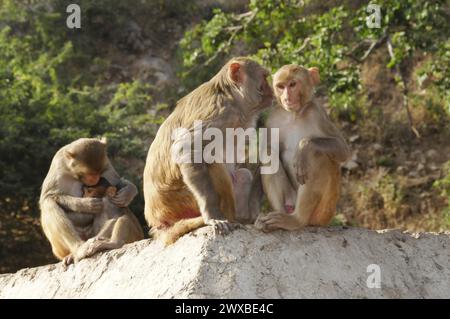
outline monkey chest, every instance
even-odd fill
[[[315,123],[306,119],[302,119],[301,121],[288,122],[280,128],[280,157],[286,172],[292,181],[296,181],[295,174],[294,164],[297,159],[296,156],[299,150],[299,144],[302,139],[307,138],[311,138],[320,137],[323,135]]]
[[[280,129],[280,146],[281,158],[284,164],[288,163],[292,165],[295,158],[295,156],[299,149],[299,142],[304,138],[310,138],[317,132],[310,127],[298,127],[288,126]]]

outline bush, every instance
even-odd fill
[[[49,13],[45,7],[37,6],[31,11],[16,2],[4,1],[0,6],[0,17],[6,24],[0,31],[0,169],[2,177],[0,184],[1,198],[12,197],[18,201],[30,198],[34,203],[39,195],[41,183],[49,167],[51,159],[56,151],[64,145],[80,137],[105,136],[109,138],[109,151],[112,157],[145,159],[148,139],[155,133],[148,125],[158,122],[149,112],[152,103],[149,86],[138,81],[128,83],[110,84],[102,83],[100,75],[104,62],[74,47],[73,43],[64,37],[65,28],[54,28],[54,21],[62,18],[57,14]],[[138,176],[128,176],[136,181]],[[80,69],[88,70],[80,73]]]
[[[285,64],[294,63],[309,66],[317,66],[322,72],[323,87],[330,98],[330,105],[339,111],[352,113],[351,119],[356,121],[358,96],[365,94],[360,78],[361,62],[372,52],[369,48],[385,45],[389,39],[393,46],[393,55],[388,61],[387,66],[396,70],[404,71],[405,64],[418,52],[433,54],[433,59],[427,72],[441,94],[440,105],[448,111],[449,106],[450,76],[448,68],[450,32],[445,2],[439,0],[423,2],[418,0],[396,1],[377,1],[382,10],[381,28],[368,28],[366,24],[367,13],[366,6],[357,1],[334,1],[335,6],[327,10],[315,10],[316,4],[312,1],[252,0],[249,5],[249,13],[239,15],[216,10],[214,16],[208,21],[204,21],[189,30],[180,44],[183,69],[180,76],[190,80],[186,84],[187,88],[191,88],[208,79],[209,75],[230,55],[241,54],[249,54],[273,71]]]

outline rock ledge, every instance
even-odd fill
[[[183,237],[175,244],[165,248],[158,242],[147,240],[128,245],[121,249],[100,254],[70,267],[64,272],[61,263],[34,268],[23,269],[14,274],[0,274],[0,298],[450,298],[450,234],[407,234],[396,230],[379,232],[356,228],[331,227],[327,228],[309,228],[296,232],[277,231],[266,235],[250,227],[238,230],[227,236],[213,236],[211,228],[206,227]],[[368,288],[366,279],[374,273],[366,271],[371,263],[380,266],[381,288]]]

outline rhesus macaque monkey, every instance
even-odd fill
[[[54,255],[66,266],[72,262],[91,256],[99,251],[117,248],[119,242],[127,243],[143,238],[143,232],[136,217],[129,210],[115,222],[112,236],[113,240],[95,237],[98,230],[93,228],[95,216],[102,213],[104,206],[102,198],[82,198],[82,184],[92,186],[97,184],[102,176],[114,185],[120,185],[120,190],[110,200],[115,206],[126,208],[137,194],[137,189],[132,183],[120,178],[108,159],[106,152],[106,142],[96,139],[81,138],[61,148],[54,156],[48,173],[43,183],[40,200],[41,222],[44,232],[51,244]]]
[[[113,198],[117,192],[117,187],[112,186],[105,178],[101,177],[98,183],[94,185],[90,186],[91,185],[84,185],[82,186],[83,192],[83,197],[92,198],[102,198],[106,197]]]
[[[279,148],[281,165],[276,173],[272,174],[261,175],[263,189],[274,211],[266,215],[260,215],[254,225],[265,231],[269,231],[277,229],[296,230],[308,225],[327,226],[335,214],[336,205],[340,192],[340,163],[345,161],[350,155],[350,150],[344,139],[336,127],[329,118],[325,110],[314,98],[314,87],[320,82],[318,68],[307,69],[297,65],[285,65],[274,74],[273,81],[274,93],[280,106],[271,112],[265,125],[269,128],[279,128],[280,142]]]
[[[173,243],[182,235],[205,225],[212,225],[217,233],[226,234],[235,229],[236,206],[243,210],[247,210],[248,199],[244,197],[249,194],[251,183],[251,173],[245,169],[235,170],[234,165],[215,162],[209,164],[203,160],[199,163],[179,163],[170,155],[173,143],[172,134],[176,128],[186,128],[193,137],[194,121],[201,120],[204,128],[218,128],[224,137],[226,128],[247,128],[255,125],[257,116],[263,108],[270,106],[273,96],[271,88],[268,84],[266,78],[269,74],[262,66],[246,57],[232,58],[211,80],[203,84],[179,101],[174,111],[161,126],[148,152],[144,174],[145,217],[152,229],[153,235],[167,244]],[[246,212],[237,214],[244,219]]]
[[[113,199],[117,192],[117,187],[111,185],[103,176],[96,185],[92,186],[83,185],[83,198],[102,198],[103,202],[103,209],[101,213],[95,214],[92,226],[92,233],[96,234],[96,238],[103,239],[110,239],[112,249],[122,247],[125,243],[123,239],[124,235],[117,232],[116,223],[120,217],[124,216],[129,209],[116,206],[111,200]],[[129,229],[133,231],[129,233],[130,242],[139,240],[143,238],[143,232],[138,222],[136,227]]]

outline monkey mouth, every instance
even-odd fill
[[[286,108],[290,110],[294,110],[297,109],[298,105],[298,103],[294,103],[286,101],[283,103]]]

